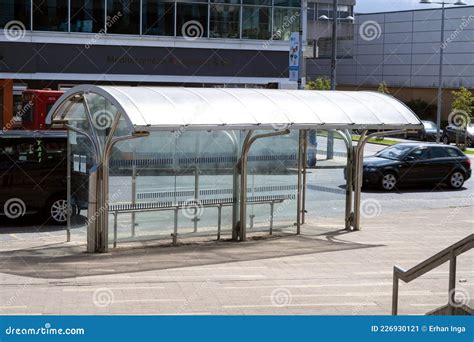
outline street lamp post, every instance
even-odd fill
[[[437,106],[437,126],[436,141],[439,145],[441,138],[440,134],[441,128],[442,100],[443,82],[444,50],[443,46],[445,38],[445,6],[448,5],[463,6],[467,4],[462,1],[458,1],[454,3],[450,2],[443,1],[421,0],[419,4],[438,4],[442,5],[441,24],[441,32],[440,51],[438,83]]]
[[[337,57],[337,47],[338,25],[338,0],[333,0],[332,37],[331,69],[330,78],[330,90],[336,90],[336,79]],[[327,159],[333,159],[334,153],[334,132],[329,131],[327,137]],[[324,15],[319,17],[319,20],[331,20],[328,16]],[[355,20],[351,15],[344,19],[352,21]]]

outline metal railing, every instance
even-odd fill
[[[217,231],[217,238],[219,241],[221,234],[222,208],[224,207],[233,205],[233,201],[230,197],[229,199],[223,199],[197,200],[194,204],[189,202],[184,202],[175,204],[154,202],[154,203],[119,204],[114,204],[109,206],[109,211],[113,216],[114,222],[113,226],[114,230],[113,241],[113,246],[115,249],[117,245],[118,225],[118,215],[121,214],[143,212],[174,211],[174,223],[173,232],[171,235],[173,244],[177,244],[178,234],[178,214],[180,210],[188,210],[193,204],[202,208],[217,208],[218,212]],[[247,203],[252,205],[267,204],[270,206],[269,233],[271,236],[273,232],[274,216],[274,208],[275,204],[284,202],[286,200],[294,199],[294,195],[283,195],[266,199],[267,196],[248,197]]]
[[[406,270],[394,265],[393,278],[392,309],[392,315],[397,315],[398,311],[398,305],[399,279],[407,283],[408,283],[443,264],[448,261],[450,262],[449,273],[448,312],[451,316],[454,312],[455,297],[456,277],[456,258],[460,255],[474,247],[474,234],[470,234],[465,238],[446,248],[429,258],[408,270]]]

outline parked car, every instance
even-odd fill
[[[402,143],[385,148],[373,156],[364,158],[363,169],[363,184],[366,186],[377,186],[387,191],[393,190],[400,185],[413,185],[445,183],[455,189],[461,189],[465,181],[471,177],[471,161],[458,147],[431,144],[427,143]]]
[[[446,127],[442,136],[442,140],[444,144],[456,143],[456,135],[459,134],[459,139],[458,137],[460,143],[464,143],[465,136],[465,132],[467,132],[466,145],[470,147],[474,147],[474,125],[472,124],[468,125],[465,129],[464,127],[451,124]]]
[[[42,214],[45,219],[50,219],[53,224],[66,224],[68,207],[76,209],[86,208],[87,191],[79,191],[72,196],[71,207],[67,203],[67,137],[66,132],[57,131],[53,132],[43,131],[11,131],[0,133],[0,216],[5,216],[9,218],[18,218],[26,214]],[[72,177],[73,181],[84,182],[78,177]]]
[[[422,129],[412,133],[407,133],[407,138],[411,138],[416,139],[423,141],[436,141],[437,131],[437,124],[432,121],[422,120],[423,127]],[[443,135],[443,131],[441,128],[440,133],[441,137]]]

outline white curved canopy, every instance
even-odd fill
[[[132,131],[173,130],[182,128],[200,130],[233,129],[269,129],[290,128],[299,129],[320,126],[324,129],[337,128],[364,129],[382,129],[419,128],[421,123],[418,117],[405,105],[393,97],[376,92],[356,91],[271,90],[265,89],[152,87],[131,87],[79,85],[69,90],[59,99],[48,115],[47,122],[54,121],[61,104],[78,94],[89,93],[100,95],[115,105],[125,118]]]

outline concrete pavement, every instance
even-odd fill
[[[390,213],[363,219],[363,231],[348,233],[339,229],[339,222],[312,220],[305,225],[301,236],[285,234],[270,238],[263,235],[244,243],[222,242],[193,243],[175,247],[150,241],[140,247],[124,247],[105,255],[88,255],[83,252],[83,246],[65,244],[58,240],[56,244],[30,249],[3,250],[0,254],[0,314],[325,314],[361,315],[366,314],[389,314],[391,305],[392,269],[395,264],[408,268],[473,232],[473,206],[459,209],[417,210],[402,215]],[[448,268],[446,264],[409,284],[400,284],[400,314],[422,314],[447,303]],[[474,288],[473,251],[460,256],[458,266],[458,287],[472,298]]]

